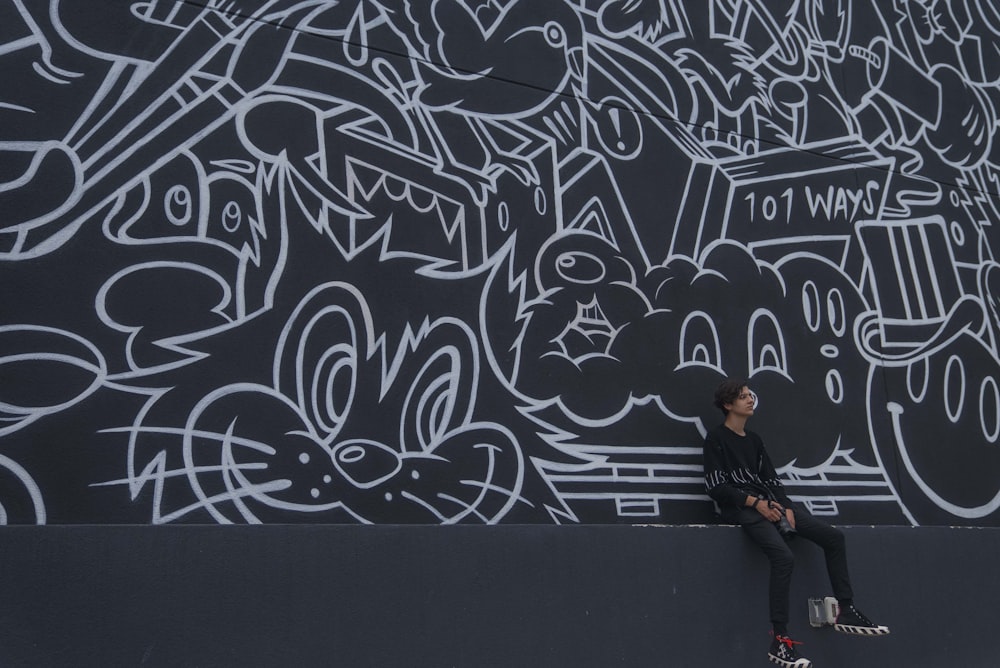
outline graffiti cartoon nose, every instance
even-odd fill
[[[359,488],[365,489],[374,487],[395,475],[401,465],[399,454],[381,443],[363,440],[352,440],[339,444],[333,453],[334,463],[338,470],[346,479]]]

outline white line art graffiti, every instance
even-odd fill
[[[745,377],[762,400],[757,419],[789,492],[816,513],[846,522],[997,526],[1000,515],[1000,267],[993,252],[1000,220],[1000,6],[989,0],[708,0],[164,0],[84,3],[0,0],[0,346],[0,521],[12,523],[508,523],[703,522],[713,513],[701,479],[700,445],[715,420],[710,394],[724,377]]]

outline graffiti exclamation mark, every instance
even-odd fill
[[[625,151],[626,146],[622,138],[620,113],[620,109],[612,107],[609,111],[609,115],[617,138],[616,147],[619,151]]]

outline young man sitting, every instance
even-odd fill
[[[828,575],[840,608],[834,628],[843,633],[859,635],[884,635],[890,633],[887,627],[874,624],[854,606],[844,535],[841,531],[812,516],[805,508],[789,501],[760,436],[746,428],[746,423],[753,414],[757,403],[756,397],[744,381],[729,379],[717,388],[714,402],[724,415],[724,422],[707,433],[704,445],[704,469],[707,492],[718,505],[724,522],[739,524],[754,543],[763,550],[770,563],[769,606],[773,635],[768,654],[770,661],[786,668],[809,668],[813,664],[807,659],[800,657],[788,632],[790,583],[794,565],[794,556],[786,542],[786,536],[796,535],[816,543],[824,550]]]

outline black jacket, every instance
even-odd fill
[[[780,481],[759,435],[747,429],[742,437],[723,425],[719,425],[708,432],[704,443],[703,460],[706,488],[709,495],[718,505],[724,515],[728,511],[744,507],[747,496],[771,497],[787,508],[790,502]]]

